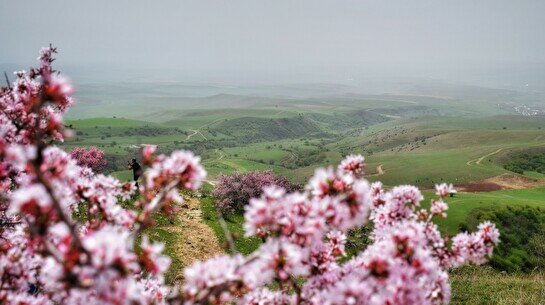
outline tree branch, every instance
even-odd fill
[[[7,85],[9,89],[12,89],[11,86],[7,73],[4,71],[4,74]]]

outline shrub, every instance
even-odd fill
[[[268,170],[263,172],[253,171],[246,173],[236,172],[231,175],[220,175],[214,190],[214,195],[218,200],[217,204],[220,210],[225,215],[233,213],[240,213],[244,211],[244,206],[248,203],[250,199],[259,197],[263,192],[263,188],[267,186],[275,185],[283,188],[290,192],[296,191],[301,189],[301,185],[292,182],[284,176],[276,176],[272,171]]]
[[[92,146],[87,149],[83,147],[77,147],[73,148],[70,152],[70,156],[76,161],[78,165],[87,167],[91,168],[94,172],[99,173],[104,171],[108,163],[104,156],[104,152],[96,147]]]
[[[510,156],[510,159],[505,163],[504,168],[507,170],[520,174],[522,174],[526,171],[535,171],[541,173],[545,173],[545,153],[542,148],[540,150],[528,152],[525,152]]]
[[[469,229],[473,229],[481,221],[486,220],[493,221],[497,226],[502,236],[502,243],[496,248],[490,264],[498,270],[513,272],[530,272],[536,269],[541,269],[545,268],[545,209],[526,206],[508,206],[500,208],[496,207],[492,208],[480,208],[472,210],[467,217],[467,224]]]

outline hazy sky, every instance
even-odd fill
[[[412,71],[431,75],[435,72],[498,68],[515,64],[545,63],[545,1],[507,0],[428,0],[376,0],[332,1],[318,0],[303,1],[293,0],[170,0],[166,1],[136,0],[113,1],[109,0],[78,1],[70,0],[0,0],[0,63],[31,64],[41,46],[52,42],[62,50],[61,61],[65,65],[145,69],[159,69],[170,68],[184,74],[204,77],[218,75],[269,75],[340,74],[348,76],[365,71],[381,72]]]

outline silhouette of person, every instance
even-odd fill
[[[138,180],[142,173],[142,168],[135,158],[133,158],[131,162],[129,164],[129,168],[132,169],[133,173],[133,178],[136,184],[136,187],[138,187]]]

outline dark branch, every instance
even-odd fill
[[[7,74],[4,70],[4,74],[7,85],[10,90],[11,88],[11,87],[9,79]]]

